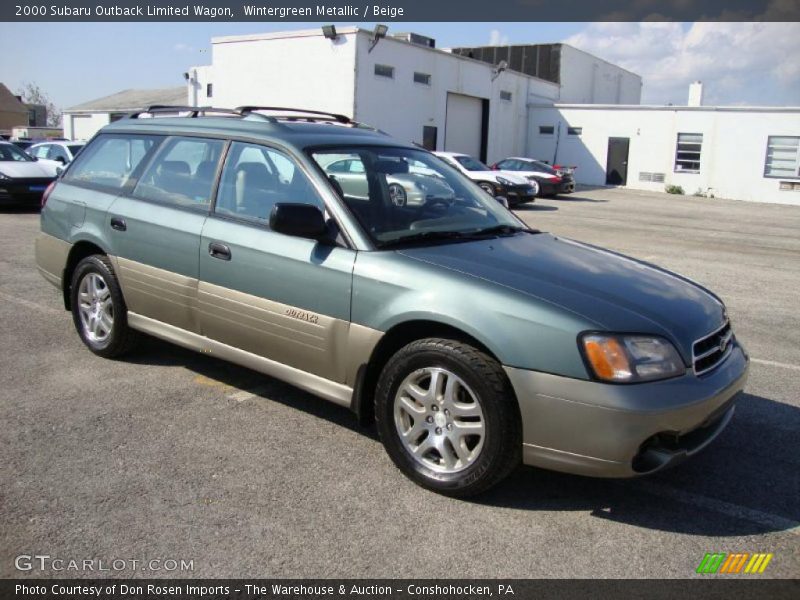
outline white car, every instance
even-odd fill
[[[433,152],[438,156],[470,178],[489,194],[495,197],[505,197],[510,205],[515,205],[534,201],[539,189],[536,181],[531,181],[526,178],[515,173],[499,170],[493,170],[475,158],[463,153],[447,152]]]
[[[30,156],[15,145],[11,143],[0,141],[0,205],[11,204],[22,204],[39,206],[43,193],[47,187],[57,176],[57,169],[61,164],[53,161],[41,161]]]
[[[61,141],[50,141],[34,144],[25,150],[31,156],[41,160],[57,161],[62,166],[70,163],[85,145],[85,142]]]

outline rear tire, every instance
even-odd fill
[[[122,292],[108,257],[101,255],[93,255],[82,259],[73,272],[70,291],[73,322],[82,341],[93,353],[106,358],[118,357],[130,352],[138,341],[139,335],[127,325],[127,311]]]
[[[377,428],[388,454],[398,468],[418,485],[445,495],[464,497],[481,493],[501,481],[520,463],[522,442],[519,408],[507,377],[497,361],[470,345],[454,340],[431,338],[412,342],[397,352],[387,363],[379,379],[375,399]]]

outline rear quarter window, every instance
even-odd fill
[[[87,145],[64,175],[64,182],[83,184],[115,190],[123,188],[143,160],[160,142],[162,138],[158,136],[114,135],[100,135]]]

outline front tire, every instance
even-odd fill
[[[82,259],[75,269],[71,281],[71,305],[74,324],[82,341],[93,353],[106,358],[122,356],[130,351],[139,339],[137,333],[130,329],[127,323],[127,311],[122,292],[108,257],[101,255],[93,255]]]
[[[379,434],[388,454],[398,468],[416,483],[435,492],[460,497],[475,495],[488,489],[504,478],[519,464],[521,456],[521,419],[513,391],[499,363],[488,355],[465,343],[448,339],[430,338],[413,342],[401,349],[389,360],[379,379],[376,395],[376,417]]]
[[[487,193],[491,196],[494,197],[496,196],[495,186],[490,183],[486,182],[481,182],[477,185]]]

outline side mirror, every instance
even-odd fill
[[[63,174],[64,170],[65,170],[63,166],[57,166],[56,169],[56,175],[59,177]]]
[[[270,215],[269,226],[273,231],[292,236],[325,241],[329,240],[329,231],[322,211],[317,207],[309,204],[289,203],[276,203]]]
[[[503,196],[498,196],[494,198],[496,199],[495,200],[506,208],[508,209],[509,207],[509,203],[507,198]]]

